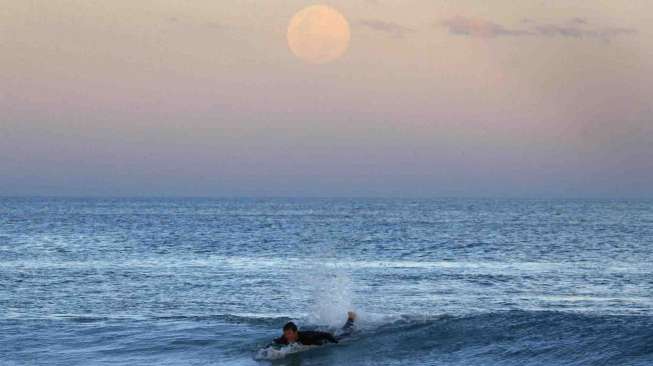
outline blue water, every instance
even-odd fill
[[[529,200],[270,199],[74,199],[0,198],[0,365],[570,365],[653,365],[653,201]],[[276,360],[260,359],[260,349],[280,333],[280,327],[291,318],[305,328],[336,329],[344,320],[348,308],[360,313],[356,333],[342,343],[289,354]]]

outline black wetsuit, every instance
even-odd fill
[[[336,336],[328,332],[316,331],[298,331],[298,338],[297,342],[306,345],[322,345],[328,343],[338,343],[339,340],[351,334],[353,330],[354,321],[349,318],[342,328],[342,333]],[[283,335],[280,337],[273,340],[275,344],[287,345],[288,342]]]

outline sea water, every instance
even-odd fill
[[[4,198],[0,200],[0,365],[580,365],[653,365],[653,200],[359,199],[120,199]],[[335,331],[346,320],[346,310],[358,311],[357,332],[337,345],[305,349],[296,348],[265,350],[285,322],[293,319],[300,327]]]

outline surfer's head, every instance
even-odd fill
[[[284,337],[288,343],[292,343],[297,341],[298,337],[298,329],[296,325],[292,322],[289,322],[284,325],[283,329],[283,333]]]

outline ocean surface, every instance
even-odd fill
[[[653,365],[653,201],[624,200],[324,199],[88,199],[0,198],[0,365],[520,365]],[[338,329],[351,308],[359,313],[356,332],[339,344],[307,349],[285,348],[268,352],[266,346],[287,320],[295,320],[301,328]]]

